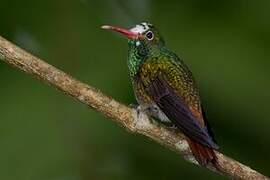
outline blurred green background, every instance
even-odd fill
[[[6,38],[80,80],[98,88],[118,100],[127,104],[135,101],[127,72],[126,62],[127,50],[127,41],[115,33],[103,31],[99,27],[104,24],[111,24],[128,27],[143,21],[149,21],[158,26],[169,47],[183,57],[192,70],[199,85],[204,106],[222,152],[240,161],[265,174],[270,175],[269,137],[270,115],[269,111],[270,93],[270,0],[219,0],[190,0],[168,1],[140,0],[101,0],[97,1],[85,0],[48,0],[44,1],[28,0],[1,0],[0,11],[0,35]],[[185,161],[175,153],[142,136],[130,134],[102,115],[71,99],[27,75],[0,62],[0,179],[7,180],[115,180],[162,179],[227,179],[202,168],[197,167]]]

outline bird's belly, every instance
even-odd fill
[[[149,106],[148,111],[149,111],[148,113],[149,115],[154,117],[158,119],[162,122],[169,123],[171,122],[168,117],[164,114],[156,104],[153,104]]]
[[[171,122],[167,117],[160,109],[153,100],[149,97],[145,91],[145,89],[140,85],[142,84],[134,84],[134,90],[135,96],[137,101],[140,106],[140,109],[144,111],[148,115],[160,120],[162,122],[170,123]]]

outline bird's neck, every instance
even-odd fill
[[[145,61],[147,59],[158,54],[159,52],[160,51],[158,46],[148,45],[150,44],[144,44],[143,42],[132,40],[131,39],[128,43],[128,60],[127,62],[130,75],[131,78],[133,79],[139,70],[141,66]]]

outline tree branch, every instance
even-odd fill
[[[138,118],[136,111],[125,105],[104,94],[99,90],[94,88],[79,81],[50,65],[40,59],[21,49],[0,36],[0,59],[12,66],[19,69],[56,88],[62,92],[85,104],[110,118],[131,132],[132,132],[144,135],[173,150],[182,155],[187,161],[198,164],[192,155],[187,142],[182,134],[171,130],[160,124],[150,121],[145,114],[140,114]],[[216,152],[220,166],[221,166],[220,173],[226,176],[236,179],[246,179],[255,180],[267,179],[269,178],[236,161],[218,152]],[[214,168],[209,166],[207,168],[213,171],[217,171]]]

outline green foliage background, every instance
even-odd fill
[[[99,27],[104,24],[111,24],[130,27],[139,22],[147,20],[159,27],[169,47],[183,57],[192,70],[198,82],[206,111],[222,152],[258,170],[266,175],[270,175],[269,156],[270,144],[269,137],[270,115],[269,111],[270,93],[270,20],[270,0],[226,0],[221,1],[207,0],[203,1],[197,0],[162,1],[140,0],[136,1],[126,0],[117,1],[103,0],[96,1],[86,0],[48,0],[44,1],[26,0],[1,0],[0,11],[0,35],[8,39],[75,77],[98,88],[120,101],[129,104],[135,101],[127,72],[126,62],[127,46],[126,40],[117,34],[103,31]],[[143,179],[225,179],[225,178],[186,162],[175,153],[143,137],[130,134],[100,114],[73,100],[27,75],[12,68],[0,61],[0,180],[83,180],[96,179],[100,180]]]

